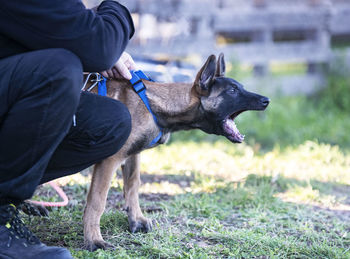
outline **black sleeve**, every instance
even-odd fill
[[[80,0],[13,0],[9,1],[3,1],[0,6],[0,33],[30,50],[34,50],[50,48],[64,48],[69,50],[76,54],[81,60],[85,71],[100,71],[105,70],[113,66],[120,56],[134,32],[134,26],[129,11],[122,5],[114,1],[109,0],[102,2],[98,8],[96,13],[90,9],[86,9]]]

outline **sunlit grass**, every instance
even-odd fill
[[[329,181],[350,184],[350,156],[340,150],[338,146],[332,146],[328,144],[320,144],[316,142],[308,141],[299,146],[282,149],[276,148],[271,151],[264,153],[255,153],[254,148],[245,144],[235,145],[225,140],[221,140],[214,143],[184,143],[179,141],[175,141],[169,145],[146,151],[142,155],[142,170],[148,174],[165,174],[170,173],[174,174],[196,173],[205,176],[210,176],[228,181],[238,181],[250,174],[266,175],[271,176],[279,175],[300,180],[304,180],[317,179],[325,182]]]
[[[275,148],[267,152],[262,152],[246,144],[235,145],[224,139],[220,138],[213,142],[209,141],[197,142],[183,141],[181,134],[177,134],[170,144],[143,152],[141,170],[144,183],[140,188],[142,209],[157,208],[156,212],[145,214],[155,222],[153,232],[145,234],[131,234],[128,230],[127,217],[121,209],[122,201],[122,183],[120,175],[113,180],[106,211],[101,220],[101,227],[104,238],[115,246],[116,250],[89,252],[83,251],[82,220],[83,206],[90,178],[90,174],[68,176],[60,180],[70,199],[69,207],[52,210],[50,218],[30,220],[30,226],[43,241],[51,245],[67,245],[76,258],[212,258],[243,257],[248,258],[260,256],[282,258],[348,258],[350,242],[350,208],[349,204],[350,182],[350,154],[336,146],[308,141],[299,146],[282,149]],[[146,198],[152,193],[161,198],[156,200]],[[168,195],[166,200],[161,195]]]

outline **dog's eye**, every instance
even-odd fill
[[[234,87],[230,87],[228,90],[229,94],[230,92],[231,94],[236,92],[236,88]]]

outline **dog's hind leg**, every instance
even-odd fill
[[[89,192],[87,197],[87,201],[84,213],[83,221],[84,223],[84,238],[86,249],[93,251],[100,248],[104,249],[108,248],[112,246],[103,240],[100,230],[100,219],[104,211],[106,203],[107,196],[113,174],[118,166],[120,165],[121,161],[120,159],[114,159],[117,157],[111,157],[95,165],[94,171]]]
[[[152,228],[152,221],[143,216],[141,209],[139,205],[139,197],[138,192],[141,181],[140,178],[140,154],[136,154],[138,155],[133,155],[128,158],[122,168],[124,184],[124,188],[125,208],[128,214],[129,228],[132,233],[143,231],[141,232],[149,232]]]

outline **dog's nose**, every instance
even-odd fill
[[[266,107],[269,105],[270,101],[271,100],[267,97],[263,97],[261,100],[261,102],[265,108]]]

